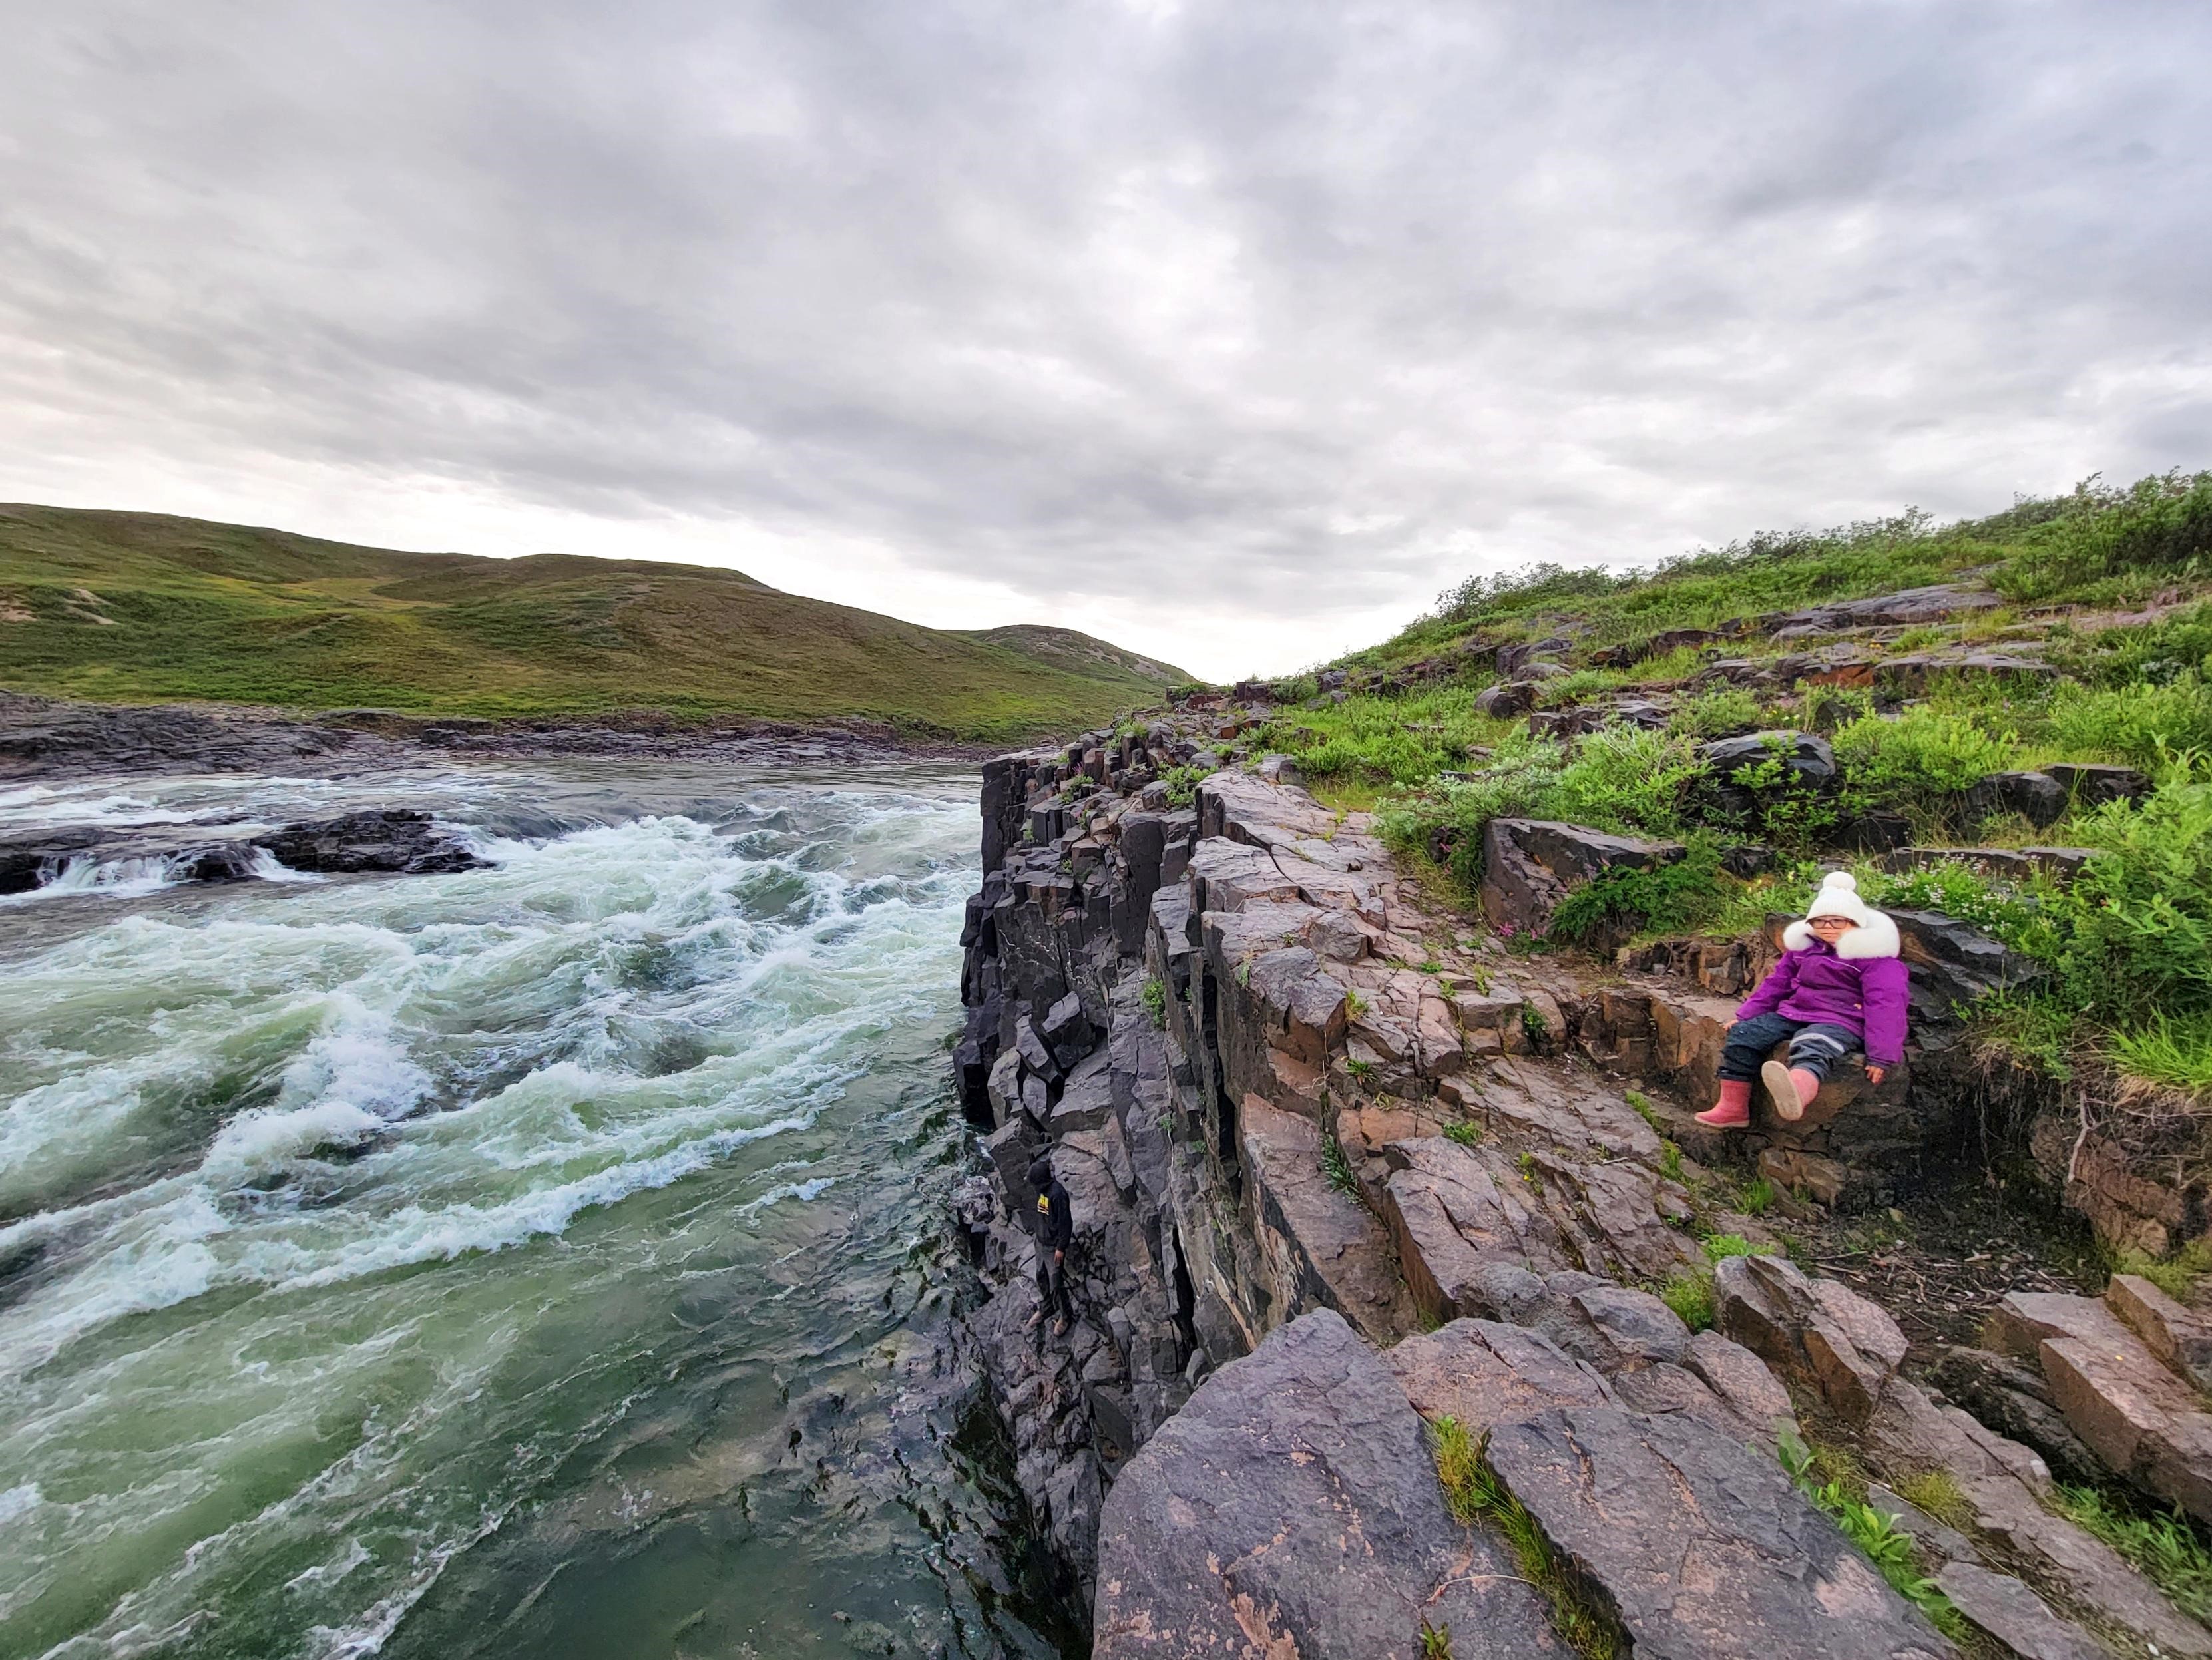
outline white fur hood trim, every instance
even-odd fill
[[[1834,948],[1838,958],[1846,960],[1867,960],[1895,958],[1901,954],[1901,939],[1896,922],[1884,913],[1868,908],[1868,918],[1845,934]],[[1785,950],[1803,950],[1816,939],[1805,920],[1790,922],[1782,937]]]

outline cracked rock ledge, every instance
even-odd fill
[[[991,1165],[963,1192],[960,1213],[989,1294],[969,1318],[1028,1505],[1091,1624],[1095,1656],[1419,1657],[1446,1632],[1455,1658],[1571,1653],[1555,1609],[1495,1523],[1454,1519],[1425,1426],[1448,1416],[1467,1430],[1622,1652],[1667,1660],[1844,1657],[1903,1660],[1959,1652],[1807,1499],[1776,1460],[1778,1435],[1799,1425],[1856,1453],[1984,1655],[2212,1657],[2212,1638],[2115,1553],[2052,1510],[2046,1458],[1904,1375],[1905,1337],[1875,1303],[1770,1254],[1726,1259],[1714,1274],[1715,1329],[1693,1333],[1650,1287],[1702,1261],[1683,1164],[1626,1091],[1694,1154],[1683,1102],[1726,1015],[1695,987],[1585,989],[1557,958],[1520,962],[1476,948],[1399,877],[1364,817],[1322,808],[1278,762],[1212,772],[1174,806],[1168,772],[1211,767],[1212,732],[1185,715],[984,765],[981,891],[969,903],[957,1078]],[[1980,1352],[2059,1434],[2163,1498],[2212,1515],[2212,1426],[2196,1391],[2212,1341],[2151,1286],[2117,1283],[2109,1300],[2015,1295]],[[1055,1335],[1033,1277],[1031,1164],[1042,1156],[1072,1196],[1071,1328]],[[1890,1490],[1930,1471],[1947,1472],[1964,1503],[1939,1522]],[[1571,825],[1521,828],[1531,857]],[[1642,855],[1566,841],[1565,859]]]

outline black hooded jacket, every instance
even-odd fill
[[[1067,1190],[1055,1176],[1042,1183],[1032,1211],[1031,1229],[1042,1248],[1064,1251],[1073,1241],[1072,1206]]]

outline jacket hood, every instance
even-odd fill
[[[1901,937],[1895,921],[1887,915],[1867,905],[1856,895],[1854,881],[1847,873],[1836,873],[1828,879],[1808,915],[1834,915],[1849,916],[1856,925],[1832,947],[1837,958],[1855,961],[1898,958],[1901,952]],[[1784,950],[1801,951],[1820,942],[1805,919],[1791,922],[1783,934]],[[1840,891],[1850,903],[1850,908],[1832,901],[1838,879],[1851,885]]]

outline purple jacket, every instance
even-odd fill
[[[1775,1012],[1794,1020],[1840,1026],[1859,1035],[1869,1063],[1892,1067],[1901,1061],[1907,1026],[1908,973],[1899,957],[1896,924],[1877,912],[1875,924],[1862,926],[1844,937],[1842,954],[1814,936],[1802,922],[1794,923],[1784,933],[1785,952],[1770,975],[1736,1012],[1741,1020]]]

